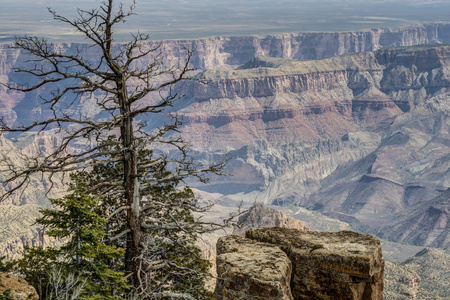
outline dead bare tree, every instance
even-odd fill
[[[185,59],[171,61],[166,59],[161,44],[147,43],[148,35],[139,33],[133,36],[130,42],[116,43],[114,39],[114,29],[134,13],[135,1],[127,10],[122,4],[114,6],[114,0],[107,0],[94,10],[78,10],[78,18],[71,20],[50,10],[55,20],[71,26],[91,43],[89,47],[66,51],[60,46],[35,37],[25,37],[16,40],[14,47],[29,54],[29,68],[15,68],[14,71],[34,78],[35,82],[29,85],[8,85],[9,89],[25,92],[39,91],[48,86],[56,86],[48,96],[41,98],[41,105],[48,108],[53,115],[49,118],[14,127],[10,126],[2,118],[0,125],[3,133],[42,131],[54,127],[62,137],[61,142],[50,154],[29,158],[25,167],[19,169],[4,158],[2,169],[8,173],[2,184],[9,187],[2,199],[26,187],[35,174],[45,175],[52,184],[56,175],[82,170],[90,170],[99,166],[116,165],[114,172],[104,172],[100,180],[90,187],[91,195],[113,197],[119,200],[120,205],[107,212],[112,219],[121,214],[126,218],[124,226],[111,240],[126,239],[125,270],[136,292],[148,298],[193,298],[187,294],[171,292],[163,289],[149,291],[143,283],[149,280],[152,268],[164,267],[168,262],[149,260],[149,249],[155,246],[151,237],[147,234],[149,230],[164,231],[176,230],[191,234],[198,234],[217,229],[216,225],[203,223],[199,220],[190,223],[174,219],[157,220],[157,212],[167,206],[164,199],[158,199],[153,189],[158,186],[170,184],[174,186],[188,176],[196,176],[204,182],[206,173],[220,173],[224,162],[206,166],[197,165],[188,155],[188,144],[174,134],[182,122],[175,116],[172,122],[149,132],[144,131],[145,120],[173,105],[180,97],[177,87],[179,83],[191,78],[189,63],[193,52],[187,49]],[[101,111],[101,117],[92,119],[76,110],[77,105],[88,99]],[[139,155],[157,144],[176,150],[178,154],[174,156],[165,154]],[[181,201],[172,201],[171,205],[186,206],[191,212],[204,210],[199,206]],[[76,142],[77,148],[75,152],[70,149]]]

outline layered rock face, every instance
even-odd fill
[[[382,49],[376,52],[330,58],[318,61],[297,61],[263,57],[252,60],[236,70],[208,71],[204,72],[207,85],[194,84],[186,89],[186,95],[193,95],[178,112],[183,114],[185,122],[182,132],[191,139],[196,149],[209,149],[209,153],[201,158],[214,159],[214,152],[225,148],[234,159],[229,165],[227,171],[235,176],[216,180],[214,190],[230,195],[242,192],[247,200],[257,197],[258,201],[280,205],[294,203],[341,219],[369,232],[382,235],[381,227],[403,218],[407,208],[426,203],[442,194],[450,185],[449,162],[450,143],[449,126],[449,69],[450,48],[446,46],[421,46],[409,48]],[[421,238],[414,241],[417,245],[447,247],[449,223],[436,217],[425,217],[423,224],[439,219],[439,225],[414,226],[423,229],[437,226],[441,233],[419,230]],[[394,240],[403,239],[399,231],[384,235]]]
[[[450,24],[424,24],[426,25],[409,26],[396,29],[370,29],[365,31],[343,32],[310,32],[273,35],[264,37],[216,37],[194,40],[174,40],[164,42],[164,49],[176,57],[184,56],[184,47],[189,47],[196,50],[192,59],[193,66],[200,69],[206,69],[229,68],[229,66],[239,66],[258,56],[266,56],[293,59],[312,60],[319,59],[352,53],[374,51],[384,47],[409,46],[434,43],[450,43]]]
[[[238,236],[228,236],[220,239],[218,244],[226,244],[228,249],[234,249],[235,256],[229,255],[221,256],[229,251],[220,252],[222,248],[218,247],[218,276],[226,282],[229,277],[229,281],[218,286],[216,291],[219,299],[227,290],[228,286],[237,286],[232,284],[235,272],[243,272],[246,276],[244,281],[251,282],[265,271],[271,270],[268,263],[271,258],[264,255],[264,247],[275,245],[285,253],[292,263],[292,277],[289,281],[285,277],[287,273],[278,271],[274,272],[278,278],[276,282],[290,281],[290,287],[293,299],[383,299],[383,276],[384,264],[379,241],[371,236],[348,231],[329,233],[331,232],[301,232],[294,229],[272,228],[259,228],[246,231],[246,240],[242,241]],[[250,250],[250,257],[245,256],[249,253],[247,245],[241,254],[239,247],[240,243],[253,244],[253,257],[261,255],[261,257],[253,263],[256,269],[243,268],[231,273],[225,273],[223,268],[228,265],[238,266],[241,260],[250,260],[252,256]],[[239,300],[251,296],[247,294]],[[270,277],[266,277],[266,281],[270,281]]]
[[[346,133],[366,128],[378,127],[385,122],[422,103],[434,90],[445,89],[450,85],[447,75],[450,51],[448,47],[435,47],[422,50],[399,49],[395,50],[381,50],[377,52],[335,57],[318,61],[304,61],[277,59],[266,57],[259,57],[238,69],[231,71],[208,70],[204,74],[204,84],[196,83],[185,89],[185,94],[192,97],[192,104],[188,100],[179,112],[184,114],[185,132],[192,135],[193,131],[206,131],[210,134],[193,137],[194,144],[199,147],[216,149],[220,147],[241,147],[248,144],[249,140],[264,139],[273,143],[284,143],[341,137]],[[227,136],[230,131],[238,133],[231,137]]]
[[[289,34],[262,38],[252,37],[228,37],[186,41],[167,41],[165,45],[175,60],[183,55],[183,45],[194,45],[197,50],[193,62],[196,67],[211,69],[203,71],[207,85],[196,83],[183,86],[184,97],[173,110],[185,120],[180,132],[185,139],[191,141],[197,161],[208,163],[217,159],[226,151],[232,159],[224,172],[235,175],[212,179],[209,186],[190,185],[208,192],[225,194],[232,200],[255,201],[280,205],[294,204],[332,216],[358,227],[394,240],[407,240],[422,245],[448,247],[448,225],[445,208],[441,204],[425,205],[429,201],[438,198],[449,186],[449,122],[450,104],[449,47],[420,46],[411,48],[379,49],[385,46],[414,45],[431,42],[449,42],[450,25],[432,24],[394,30],[380,29],[361,32]],[[0,111],[10,125],[44,118],[50,111],[39,105],[39,96],[47,96],[51,90],[44,89],[34,94],[19,94],[0,86]],[[0,51],[0,74],[2,83],[34,82],[31,78],[12,72],[11,66],[26,67],[27,58],[17,50],[2,45]],[[34,142],[22,143],[20,139],[13,143],[2,136],[0,142],[13,154],[22,148],[34,153],[51,148],[57,137],[50,135],[45,138],[37,138]],[[12,199],[9,205],[43,204],[48,183],[36,180],[31,191],[23,197]],[[87,45],[70,43],[53,45],[71,54],[78,49],[95,61],[96,55]],[[100,116],[87,99],[82,99],[78,108],[81,114],[94,118]],[[313,61],[300,61],[291,59],[317,59],[335,55],[368,50],[378,51],[346,55]],[[412,226],[421,230],[411,239],[401,231]],[[149,127],[165,122],[152,115]],[[415,208],[421,208],[422,213],[414,215]]]
[[[256,37],[218,37],[189,41],[176,40],[164,42],[163,48],[167,55],[166,60],[172,59],[176,60],[183,57],[185,53],[183,49],[187,46],[196,50],[192,61],[193,66],[200,69],[225,69],[246,64],[250,60],[256,57],[263,56],[293,59],[321,59],[351,53],[364,52],[377,50],[383,47],[419,45],[429,43],[445,43],[450,42],[450,24],[429,24],[395,29],[376,29],[358,32],[322,33],[308,33],[290,34],[260,38]],[[3,114],[8,120],[42,118],[50,112],[39,106],[39,96],[44,96],[51,91],[42,88],[38,93],[24,94],[11,91],[6,92],[6,88],[2,86],[0,90],[1,99],[0,104]],[[0,76],[3,82],[17,83],[21,82],[34,83],[33,79],[25,75],[12,72],[12,66],[22,68],[28,66],[27,57],[20,51],[16,49],[10,49],[8,45],[0,45]],[[78,51],[94,62],[98,59],[97,53],[86,44],[66,43],[60,43],[53,46],[69,54]],[[268,96],[266,85],[280,86],[278,82],[266,78],[269,82],[260,79],[261,86],[253,96]],[[239,91],[232,91],[234,87],[227,89],[229,93],[235,93],[241,97],[245,94],[251,94],[243,83]],[[315,81],[320,85],[327,78],[316,78],[313,71],[309,79]],[[284,90],[288,92],[296,92],[296,86],[287,86]],[[144,65],[148,63],[147,59],[135,63]],[[220,94],[213,94],[213,98],[222,98]],[[151,47],[150,43],[143,47]],[[331,73],[327,77],[334,77]]]

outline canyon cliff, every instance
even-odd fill
[[[225,151],[232,159],[224,172],[234,176],[212,177],[209,185],[188,184],[219,199],[253,201],[277,205],[297,205],[349,223],[354,227],[395,241],[404,241],[426,246],[448,248],[448,201],[450,149],[449,125],[450,67],[450,47],[443,45],[400,47],[432,43],[450,43],[450,24],[430,24],[396,29],[375,29],[357,32],[288,34],[263,37],[219,37],[187,41],[166,41],[163,45],[171,59],[183,57],[183,47],[188,46],[196,50],[191,64],[199,69],[205,83],[188,82],[180,88],[185,96],[171,111],[183,117],[184,124],[180,131],[186,140],[191,141],[194,157],[204,164],[218,159]],[[50,93],[46,88],[32,94],[19,94],[0,85],[0,113],[9,124],[44,119],[51,111],[38,105],[39,97]],[[1,136],[0,142],[16,160],[19,150],[33,151],[50,149],[59,138],[50,132],[43,136]],[[27,57],[18,50],[0,45],[0,82],[33,82],[31,78],[13,72],[12,67],[27,67]],[[33,185],[38,194],[32,191],[1,205],[18,205],[35,212],[37,207],[25,205],[46,205],[44,192],[49,183],[36,180]],[[95,57],[86,44],[65,43],[53,45],[69,53],[79,50],[85,55]],[[102,118],[89,99],[81,99],[78,108],[81,113],[93,118]],[[165,121],[162,117],[154,116],[148,120],[149,130]],[[34,228],[32,240],[24,239],[24,244],[40,244]],[[11,240],[9,249],[20,249],[20,238]],[[405,234],[410,226],[421,232],[412,236]]]
[[[210,160],[225,148],[233,159],[226,170],[235,176],[214,179],[214,185],[198,188],[213,192],[219,192],[232,198],[257,199],[263,202],[277,205],[294,204],[318,211],[351,224],[359,229],[386,237],[394,241],[403,239],[400,227],[412,225],[396,225],[396,230],[383,231],[384,226],[404,218],[408,208],[415,211],[420,207],[426,210],[431,200],[442,195],[440,207],[444,207],[448,196],[444,191],[450,186],[449,155],[450,151],[449,118],[449,68],[450,48],[446,46],[418,46],[414,47],[382,49],[377,51],[341,56],[315,61],[302,61],[258,56],[236,70],[208,70],[203,73],[206,84],[194,83],[185,87],[185,94],[191,96],[176,111],[185,118],[182,134],[191,140],[201,159]],[[426,233],[421,231],[421,239],[409,239],[418,245],[448,248],[448,214],[444,208],[440,217],[431,217],[422,224],[438,221],[438,225],[418,226],[414,228],[437,228]]]
[[[256,36],[245,36],[215,37],[193,40],[177,40],[165,41],[163,45],[171,55],[178,57],[183,55],[185,46],[196,50],[192,59],[192,66],[201,69],[212,69],[223,68],[228,69],[232,67],[243,65],[253,58],[260,56],[266,56],[291,59],[314,60],[352,53],[374,51],[384,47],[409,46],[422,44],[445,43],[450,43],[450,24],[441,23],[401,27],[397,29],[390,29],[386,28],[347,32],[306,32],[271,35],[262,37]]]

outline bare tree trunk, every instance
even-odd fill
[[[30,54],[36,65],[25,68],[16,68],[15,71],[35,77],[39,82],[29,87],[28,83],[5,85],[12,90],[26,92],[35,91],[40,92],[43,86],[57,84],[48,97],[41,98],[42,105],[52,110],[54,116],[41,121],[32,121],[26,125],[10,127],[0,117],[0,128],[2,132],[31,132],[42,131],[54,125],[64,137],[53,152],[44,156],[26,157],[27,165],[20,169],[5,155],[0,153],[0,167],[4,173],[3,185],[13,185],[10,189],[0,196],[0,201],[15,192],[27,187],[35,175],[45,175],[53,187],[54,176],[99,167],[102,179],[95,179],[88,192],[96,197],[114,199],[105,212],[109,219],[114,218],[114,231],[109,238],[109,242],[118,241],[121,247],[126,246],[124,265],[133,292],[143,297],[193,299],[188,293],[200,293],[200,289],[189,290],[184,284],[200,286],[206,273],[206,265],[198,256],[199,250],[193,245],[198,235],[221,228],[226,225],[206,223],[192,215],[196,212],[201,213],[209,209],[210,205],[201,206],[189,188],[177,190],[179,182],[190,176],[195,176],[204,183],[208,173],[220,174],[226,160],[206,166],[195,163],[188,154],[188,146],[181,137],[171,136],[181,124],[178,118],[153,132],[146,132],[144,127],[137,123],[152,114],[161,113],[181,97],[176,90],[178,84],[188,79],[196,79],[187,75],[193,70],[188,66],[193,53],[187,48],[185,60],[165,62],[162,45],[150,46],[146,42],[150,35],[137,33],[128,43],[114,44],[113,27],[123,22],[134,13],[135,0],[127,12],[121,3],[114,8],[113,0],[106,0],[98,8],[90,10],[78,10],[79,18],[72,21],[50,10],[56,20],[72,26],[90,40],[97,58],[86,55],[80,46],[73,54],[61,50],[43,39],[28,37],[17,40],[15,46]],[[81,114],[74,107],[83,96],[95,100],[97,105],[108,117],[96,120]],[[151,144],[162,143],[179,153],[172,158],[152,154]],[[167,251],[169,245],[181,250],[180,261],[174,261]],[[79,152],[71,153],[70,147],[81,140],[88,140],[84,147],[78,148]],[[134,66],[140,59],[147,63],[143,68]],[[194,265],[185,266],[186,257],[195,261]],[[102,170],[102,166],[110,167],[116,173]],[[64,103],[67,96],[70,104]]]
[[[127,235],[127,247],[125,257],[125,272],[133,274],[129,279],[132,286],[139,289],[140,283],[140,262],[138,261],[139,253],[139,247],[143,233],[140,225],[139,206],[139,197],[137,181],[137,166],[134,131],[133,128],[133,119],[131,115],[131,106],[127,94],[127,89],[126,84],[123,79],[123,74],[116,83],[119,97],[118,101],[121,105],[121,113],[124,117],[120,126],[123,151],[123,158],[124,174],[123,181],[125,192],[126,203],[130,207],[127,211],[127,227],[130,231]]]

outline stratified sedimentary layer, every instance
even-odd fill
[[[267,37],[212,38],[193,41],[168,41],[165,45],[175,60],[183,55],[182,45],[198,45],[193,61],[196,66],[210,69],[203,72],[208,85],[186,83],[182,88],[186,96],[172,110],[183,118],[182,137],[192,143],[197,161],[208,163],[217,159],[225,150],[232,159],[224,172],[235,176],[213,177],[209,186],[194,186],[209,192],[226,194],[235,199],[277,204],[296,204],[347,220],[354,218],[363,229],[367,224],[373,233],[385,225],[404,216],[398,215],[408,208],[435,198],[449,187],[449,103],[449,46],[437,46],[379,49],[383,46],[396,46],[449,41],[449,24],[435,24],[392,30],[369,30],[364,32],[291,34]],[[40,97],[49,95],[50,89],[41,89],[39,93],[19,94],[0,85],[0,108],[7,123],[16,124],[45,118],[51,111],[38,104]],[[32,83],[31,78],[12,72],[11,66],[27,68],[26,56],[17,50],[2,46],[0,52],[0,74],[2,81],[14,84],[20,82]],[[437,228],[442,231],[436,239],[437,231],[414,238],[414,243],[443,246],[447,237],[443,220],[437,226],[425,225],[417,228]],[[30,153],[51,148],[57,137],[50,135],[43,139],[22,143],[23,137],[14,143],[15,149],[28,148]],[[24,197],[10,200],[15,204],[44,203],[47,182],[34,181],[34,188],[40,192],[31,192]],[[67,54],[78,50],[89,58],[96,59],[92,49],[81,43],[54,44]],[[91,118],[101,117],[88,100],[84,98],[76,112]],[[165,121],[160,115],[152,115],[147,121],[151,129]],[[321,59],[330,56],[377,49],[377,51]],[[389,239],[402,239],[402,233],[393,229]],[[322,60],[308,61],[294,60],[311,58]],[[2,144],[8,147],[11,142],[3,139]],[[144,65],[149,61],[138,61]]]

